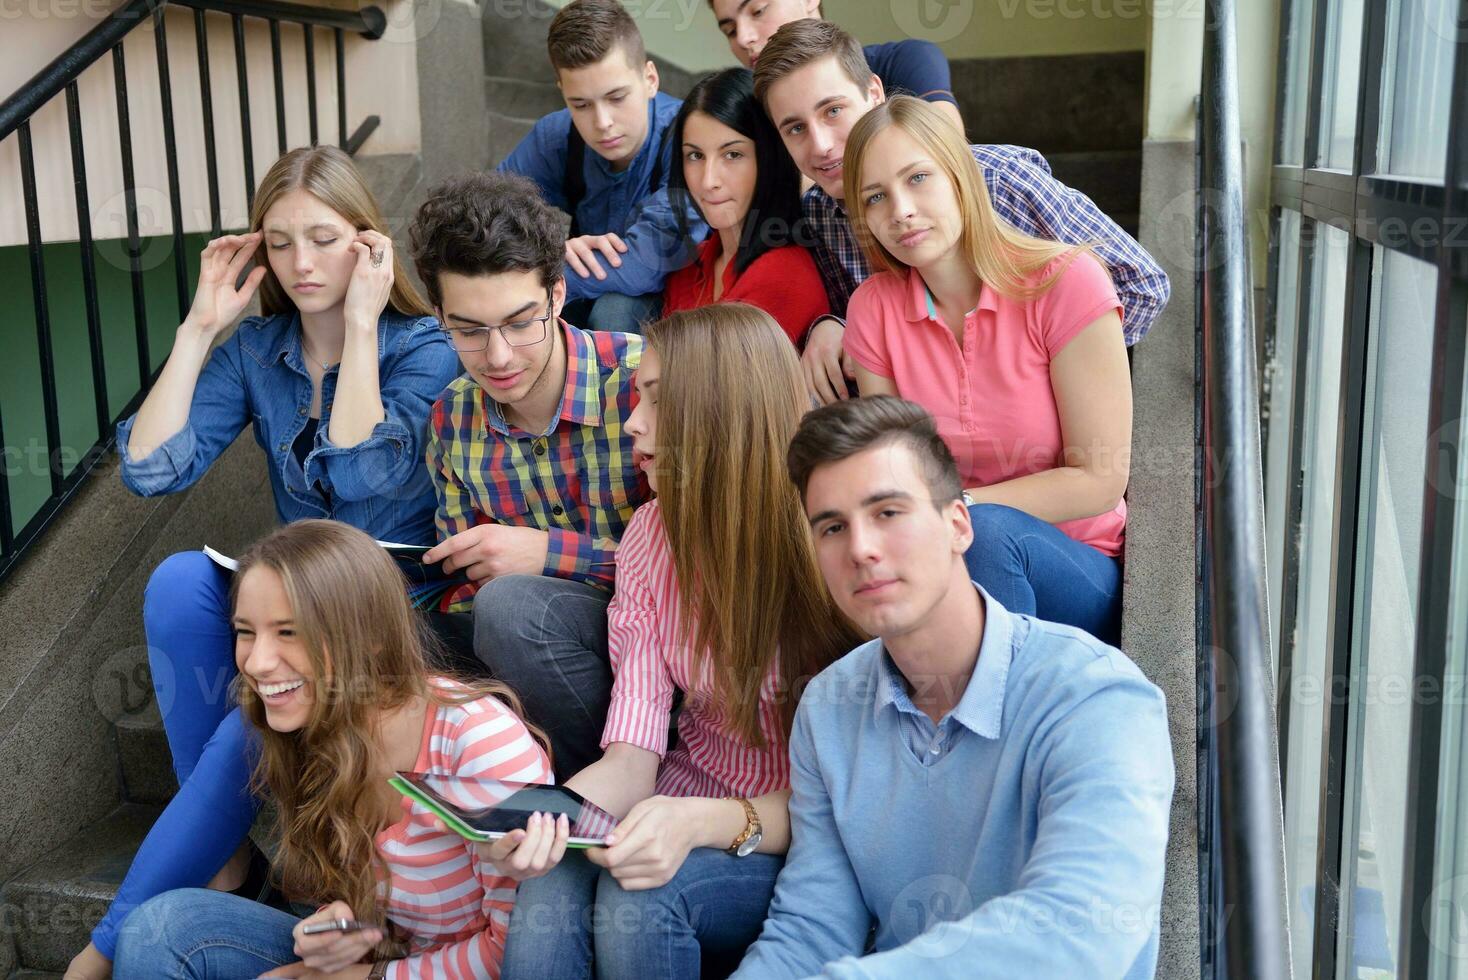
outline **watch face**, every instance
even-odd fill
[[[754,852],[762,841],[762,833],[757,832],[750,835],[737,849],[736,854],[739,857],[745,857]]]

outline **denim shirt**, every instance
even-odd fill
[[[604,263],[605,279],[579,275],[568,263],[564,267],[568,302],[613,293],[635,296],[661,292],[667,275],[690,264],[708,229],[690,197],[682,206],[683,216],[670,198],[666,183],[672,167],[681,165],[681,155],[666,141],[682,102],[661,92],[648,102],[648,134],[641,149],[624,171],[614,171],[609,163],[588,146],[584,159],[585,194],[575,212],[582,235],[616,233],[629,248],[616,268]],[[528,177],[538,185],[545,200],[556,208],[567,209],[562,187],[567,165],[566,144],[572,125],[570,110],[562,109],[544,116],[496,169]],[[662,179],[656,187],[651,185],[655,158],[662,156]]]
[[[352,525],[381,540],[430,545],[436,541],[433,521],[436,499],[424,455],[428,414],[437,396],[461,371],[457,356],[432,317],[414,318],[387,310],[378,320],[379,382],[385,417],[364,441],[350,447],[335,446],[328,436],[338,372],[336,365],[326,371],[321,391],[321,419],[315,442],[302,465],[291,450],[293,442],[307,424],[314,387],[302,355],[298,313],[246,318],[235,332],[212,352],[196,384],[188,420],[182,429],[143,458],[135,458],[128,449],[135,415],[119,424],[116,432],[123,484],[142,497],[182,491],[196,483],[248,423],[269,461],[269,473],[278,517],[283,523],[308,518],[332,518]]]

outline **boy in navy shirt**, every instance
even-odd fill
[[[867,45],[862,49],[871,70],[882,82],[884,91],[889,94],[910,94],[935,104],[963,131],[964,127],[952,89],[949,64],[941,49],[931,42],[914,38],[881,44]],[[763,48],[777,30],[786,24],[802,19],[823,19],[822,0],[708,0],[733,55],[746,67],[753,68]]]
[[[701,241],[708,231],[695,210],[685,217],[691,235],[682,234],[665,186],[674,159],[663,138],[682,102],[658,91],[659,78],[635,23],[617,0],[575,0],[553,17],[546,44],[567,108],[545,116],[497,168],[533,179],[548,202],[572,215],[572,228],[566,246],[567,319],[593,329],[638,332],[641,323],[660,315],[663,278],[693,259],[692,242]]]

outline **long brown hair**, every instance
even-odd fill
[[[293,149],[276,160],[259,184],[251,211],[250,232],[260,232],[266,212],[281,197],[297,189],[309,193],[350,223],[356,231],[371,230],[392,237],[374,197],[350,156],[335,146],[318,146]],[[388,302],[389,308],[404,316],[431,316],[432,312],[407,275],[395,248],[393,254],[393,282]],[[296,312],[296,306],[289,298],[269,265],[263,238],[256,252],[256,262],[268,270],[259,288],[261,311],[266,315]]]
[[[269,729],[259,694],[239,677],[234,688],[244,715],[261,734],[261,753],[251,782],[277,803],[279,844],[272,866],[283,892],[294,900],[314,902],[344,900],[361,922],[385,923],[379,887],[388,874],[375,846],[375,836],[384,828],[383,783],[391,768],[379,731],[382,718],[416,698],[425,698],[430,705],[462,703],[487,696],[497,697],[522,718],[519,700],[502,684],[461,680],[449,690],[429,682],[428,656],[433,640],[406,600],[404,580],[390,557],[366,533],[334,520],[305,520],[282,526],[254,545],[242,558],[232,584],[231,606],[237,601],[239,584],[251,569],[268,568],[278,575],[291,606],[297,637],[311,664],[313,696],[307,721],[301,729],[286,734]]]
[[[752,747],[765,745],[759,726],[759,691],[777,658],[783,734],[788,736],[801,688],[818,672],[861,641],[861,636],[832,602],[816,562],[805,515],[785,468],[785,452],[810,401],[793,346],[767,312],[734,302],[683,311],[648,326],[644,336],[663,366],[658,389],[657,453],[671,472],[659,481],[658,498],[679,588],[683,642],[712,661],[714,682],[736,728]]]
[[[872,266],[905,276],[909,268],[878,241],[867,223],[861,188],[865,183],[863,168],[865,153],[875,135],[892,126],[898,127],[919,143],[953,184],[958,200],[963,230],[958,246],[979,278],[1002,295],[1023,302],[1045,293],[1070,265],[1066,261],[1041,281],[1035,281],[1035,274],[1057,258],[1095,251],[1090,244],[1075,245],[1032,237],[1007,224],[995,211],[981,169],[960,131],[932,105],[913,96],[898,95],[876,106],[858,121],[849,134],[844,155],[844,197],[856,236]]]

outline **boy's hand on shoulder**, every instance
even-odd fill
[[[599,280],[606,280],[607,274],[597,258],[599,252],[614,269],[621,266],[620,253],[626,252],[628,247],[617,234],[608,233],[604,235],[586,235],[566,240],[565,260],[577,274],[583,277],[593,277]]]

